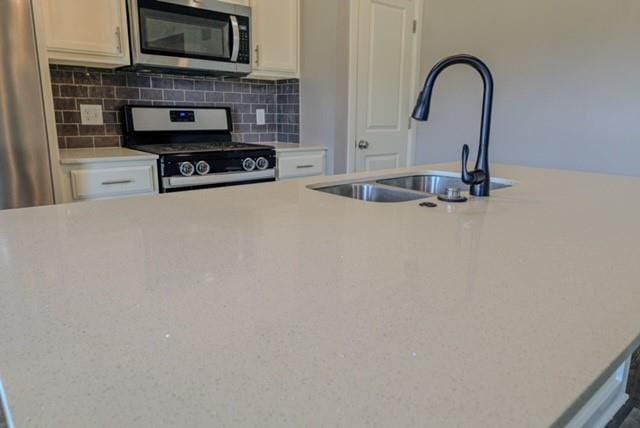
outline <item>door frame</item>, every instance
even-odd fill
[[[348,82],[348,116],[347,139],[348,148],[347,153],[347,173],[355,173],[356,159],[357,99],[358,55],[350,54],[349,59]],[[410,94],[417,94],[420,82],[422,37],[424,0],[413,0],[416,5],[415,9],[416,31],[412,51],[412,58],[415,62],[415,66],[412,72]],[[359,35],[359,9],[362,0],[350,0],[349,11],[349,53],[358,52]],[[416,137],[416,127],[415,122],[411,121],[407,146],[407,166],[412,166],[415,161]],[[414,110],[411,104],[409,111]]]

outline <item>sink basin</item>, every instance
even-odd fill
[[[464,191],[469,191],[469,186],[463,183],[460,177],[456,177],[443,175],[428,174],[417,175],[377,180],[376,183],[394,187],[438,195],[446,194],[448,188],[458,188]],[[512,185],[495,180],[491,180],[491,190],[497,190],[503,188],[510,187]]]
[[[463,183],[460,177],[451,175],[430,172],[426,173],[399,177],[379,179],[374,178],[368,181],[355,182],[329,185],[313,185],[308,187],[313,190],[367,202],[391,203],[398,202],[405,202],[428,198],[437,195],[446,194],[448,188],[457,188],[463,191],[469,191],[469,186]],[[491,182],[491,189],[495,190],[513,186],[511,182],[495,177]]]
[[[388,187],[384,185],[373,183],[348,183],[346,184],[334,185],[326,187],[316,188],[314,190],[359,200],[363,201],[384,203],[403,202],[427,198],[431,196],[423,193],[407,190],[402,190],[398,188]]]

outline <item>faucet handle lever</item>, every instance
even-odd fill
[[[465,144],[462,150],[462,180],[465,184],[470,185],[475,185],[480,184],[486,180],[487,175],[484,170],[480,170],[468,171],[467,166],[469,155],[469,145]]]

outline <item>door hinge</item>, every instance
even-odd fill
[[[417,20],[413,20],[413,33],[415,34],[417,31]]]
[[[412,117],[409,117],[408,122],[408,129],[411,129],[412,125]]]

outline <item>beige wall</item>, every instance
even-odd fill
[[[640,0],[425,0],[422,66],[424,75],[439,58],[456,53],[471,53],[483,58],[492,68],[496,84],[493,135],[490,154],[493,161],[530,165],[640,175]],[[430,121],[418,127],[417,163],[457,160],[463,143],[477,146],[480,116],[481,80],[472,70],[458,66],[442,75],[436,89]]]
[[[347,147],[346,141],[347,129],[348,36],[349,17],[347,0],[301,0],[302,9],[301,90],[301,145],[323,145],[329,148],[327,163],[329,173],[345,172]]]

